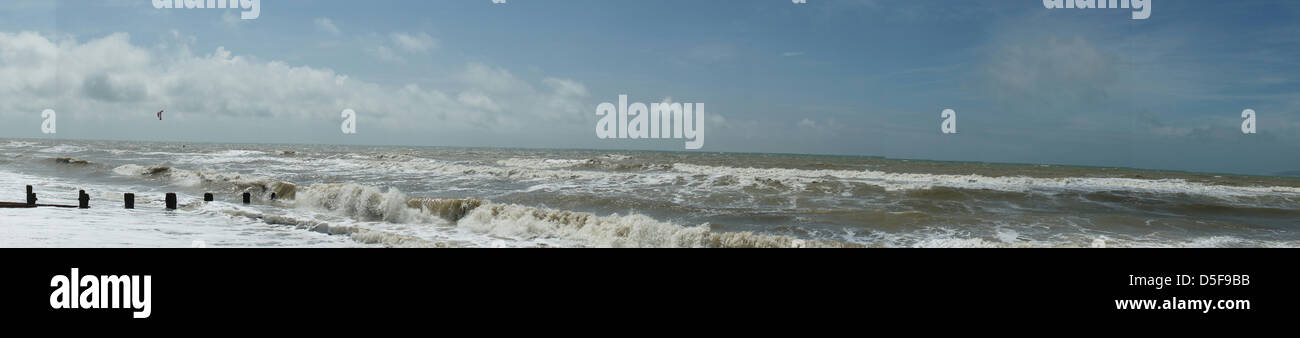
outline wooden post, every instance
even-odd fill
[[[211,193],[205,193],[204,196],[204,201],[206,202],[210,202],[214,200],[213,194]]]
[[[86,194],[84,190],[79,190],[79,194],[78,199],[79,202],[78,207],[81,209],[89,209],[89,199],[90,199],[88,194]]]
[[[175,193],[167,193],[165,198],[166,208],[166,209],[171,210],[177,209],[176,208],[177,202],[177,198]]]
[[[134,209],[134,203],[135,195],[132,193],[125,193],[124,196],[124,203],[125,209]]]
[[[27,185],[26,188],[26,201],[28,206],[33,206],[35,205],[37,200],[36,196],[33,192],[33,188],[31,185]]]
[[[251,198],[251,194],[247,192],[244,192],[242,195],[242,199],[244,204],[250,204]]]

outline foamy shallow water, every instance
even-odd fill
[[[154,210],[130,210],[111,208],[83,209],[39,208],[35,209],[0,209],[0,216],[6,225],[0,226],[0,246],[10,247],[192,247],[201,243],[207,247],[359,247],[368,245],[324,234],[276,228],[272,226],[230,218],[198,217],[180,212],[169,212]]]
[[[170,211],[165,210],[161,196],[137,195],[135,209],[125,209],[118,190],[108,186],[80,184],[63,180],[0,171],[0,185],[14,190],[1,196],[21,196],[25,185],[33,184],[41,203],[76,205],[76,190],[86,190],[91,197],[91,209],[75,209],[46,207],[29,209],[0,209],[0,246],[7,247],[192,247],[200,242],[207,247],[355,247],[368,245],[324,234],[287,229],[236,217],[220,217],[214,211],[229,207],[217,204],[188,207]],[[181,205],[196,205],[196,199],[190,195],[179,198]]]

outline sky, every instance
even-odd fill
[[[10,0],[0,6],[0,137],[246,143],[371,144],[426,146],[517,147],[685,151],[682,140],[597,139],[596,106],[627,94],[629,102],[704,103],[706,114],[704,151],[858,155],[913,159],[1105,166],[1271,175],[1300,168],[1300,2],[1283,0],[1195,1],[1152,0],[1149,19],[1133,20],[1130,9],[1047,9],[1040,0],[986,1],[788,0],[528,0],[354,1],[264,0],[257,19],[242,20],[238,9],[158,9],[151,0],[63,1]],[[345,134],[339,129],[344,108],[357,111],[357,134]],[[957,111],[957,134],[942,134],[940,111]],[[1241,133],[1244,109],[1256,110],[1257,134]],[[57,133],[42,134],[44,109],[57,111]],[[163,122],[154,113],[165,108]]]

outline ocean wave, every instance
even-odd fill
[[[301,188],[293,183],[262,176],[233,173],[193,171],[166,166],[146,166],[128,164],[114,168],[113,172],[122,176],[156,179],[183,186],[259,193],[258,198],[269,199],[271,193],[275,193],[277,199],[298,207],[307,207],[339,213],[363,221],[383,221],[399,223],[425,223],[440,220],[454,221],[462,217],[470,210],[482,204],[483,200],[471,199],[411,198],[397,189],[382,190],[371,186],[356,184],[316,184]]]
[[[256,219],[271,225],[286,225],[305,230],[331,235],[347,236],[357,242],[365,244],[375,244],[387,247],[404,247],[433,248],[452,247],[451,243],[432,241],[416,237],[398,234],[351,225],[333,225],[327,222],[279,215],[272,215],[244,210],[224,210],[223,212],[228,215]]]
[[[496,164],[502,166],[535,169],[552,169],[572,167],[587,161],[585,160],[561,159],[527,158],[510,158],[496,161]]]
[[[456,199],[438,198],[410,198],[406,200],[407,207],[418,209],[424,213],[437,216],[445,220],[454,222],[459,220],[476,208],[480,207],[485,201],[475,198]]]
[[[585,200],[552,209],[513,204],[501,204],[478,198],[414,198],[395,188],[382,188],[354,183],[298,185],[261,176],[231,173],[198,172],[163,166],[124,165],[114,169],[117,174],[158,179],[182,185],[198,185],[276,193],[282,200],[271,205],[320,211],[361,221],[450,227],[495,238],[507,238],[515,242],[553,240],[589,247],[846,247],[871,246],[896,247],[1087,247],[1095,238],[1081,235],[1064,239],[1036,233],[1024,236],[1012,232],[926,233],[925,227],[948,221],[925,212],[893,208],[873,208],[874,212],[826,210],[809,212],[811,218],[839,224],[868,224],[877,232],[851,236],[829,236],[777,230],[770,232],[715,232],[710,224],[684,225],[635,213],[604,215],[563,209],[620,211],[630,209],[665,211],[688,202],[678,201],[651,208],[600,208]],[[969,175],[892,174],[873,171],[738,168],[676,164],[670,172],[619,173],[484,166],[400,156],[408,161],[372,161],[378,166],[362,163],[369,170],[381,170],[389,165],[410,170],[435,182],[443,182],[433,173],[416,169],[435,167],[458,180],[468,175],[500,175],[510,179],[556,178],[534,186],[564,182],[580,189],[612,184],[647,184],[652,181],[674,191],[703,190],[730,200],[798,190],[821,191],[837,194],[866,188],[881,196],[885,190],[905,190],[904,200],[948,201],[1033,199],[1046,190],[1082,191],[1080,200],[1142,207],[1111,191],[1140,191],[1136,195],[1156,201],[1159,211],[1186,204],[1186,213],[1202,210],[1223,214],[1242,212],[1281,217],[1295,215],[1295,210],[1271,210],[1258,201],[1279,199],[1280,206],[1296,201],[1295,188],[1223,186],[1169,179],[992,177]],[[1219,244],[1195,243],[1185,238],[1155,240],[1115,239],[1110,246],[1198,246]],[[1242,199],[1262,210],[1244,210],[1209,198],[1178,196],[1173,206],[1167,196],[1146,195],[1168,193],[1220,197],[1252,196],[1264,198]],[[1218,240],[1226,245],[1277,246],[1274,242],[1247,239],[1231,243]],[[717,194],[721,187],[742,191],[747,195]],[[576,182],[568,175],[596,179],[592,182]],[[748,209],[767,202],[751,198]],[[574,187],[553,188],[572,196]],[[1051,192],[1062,199],[1077,195]]]
[[[205,154],[206,156],[221,157],[241,157],[259,155],[263,155],[267,153],[263,151],[251,150],[240,150],[236,149],[234,150],[225,150],[217,152]]]
[[[34,147],[40,144],[36,142],[26,141],[22,141],[12,140],[8,142],[2,147],[11,148],[23,148]]]
[[[354,184],[315,184],[299,190],[296,197],[286,197],[294,200],[294,206],[312,208],[339,213],[363,221],[382,221],[398,223],[437,223],[458,221],[472,210],[484,204],[484,200],[473,198],[456,199],[452,198],[412,198],[396,189],[383,190],[369,186]]]
[[[537,169],[525,167],[490,166],[408,157],[404,160],[394,160],[389,156],[384,160],[365,163],[361,168],[368,171],[388,173],[436,175],[464,177],[468,175],[515,179],[600,179],[614,177],[628,177],[630,175],[604,172],[558,169]]]
[[[274,193],[280,198],[293,198],[296,194],[297,188],[295,184],[261,176],[233,173],[192,171],[165,166],[144,166],[133,164],[128,164],[114,168],[113,172],[120,175],[165,180],[172,184],[188,187],[199,187],[234,192],[257,192],[260,198],[269,198],[269,194]]]
[[[1206,184],[1178,179],[1098,178],[1086,177],[1048,178],[1024,177],[994,177],[978,175],[953,175],[883,172],[879,171],[823,170],[772,168],[745,168],[710,166],[679,163],[674,165],[675,171],[693,175],[731,176],[753,185],[767,185],[803,189],[806,185],[827,180],[841,180],[867,184],[881,187],[888,191],[906,191],[931,189],[937,187],[968,189],[984,189],[1009,192],[1025,192],[1039,190],[1072,191],[1107,191],[1111,190],[1162,193],[1178,193],[1222,197],[1259,196],[1266,195],[1287,194],[1300,196],[1300,187],[1270,186],[1233,186]]]
[[[72,166],[84,166],[97,164],[97,163],[85,160],[82,160],[70,157],[61,157],[59,158],[49,158],[48,160],[56,164]]]
[[[383,190],[373,187],[354,184],[316,184],[299,190],[295,206],[330,211],[363,221],[379,221],[399,223],[414,223],[453,224],[457,227],[479,233],[522,240],[553,239],[572,241],[595,247],[686,247],[731,248],[842,247],[851,245],[834,241],[807,240],[786,236],[759,234],[748,232],[712,232],[708,224],[696,226],[684,226],[657,220],[640,214],[599,216],[592,213],[536,208],[510,204],[498,204],[474,198],[462,199],[411,198],[396,189]]]
[[[625,162],[597,159],[589,159],[571,167],[575,169],[598,170],[621,172],[654,171],[667,171],[673,169],[673,164],[667,163],[635,162]]]
[[[1289,248],[1300,246],[1300,240],[1249,238],[1225,235],[1194,236],[1182,238],[1172,238],[1160,236],[1155,233],[1138,236],[1115,233],[1056,233],[1049,236],[1023,234],[1019,231],[1001,226],[994,230],[982,235],[974,233],[971,229],[960,229],[942,226],[928,226],[910,231],[873,231],[861,234],[851,234],[843,238],[848,242],[868,247],[895,248],[1236,248],[1240,247]]]
[[[87,150],[85,147],[68,145],[58,145],[52,147],[46,148],[38,151],[44,153],[76,153],[83,152]]]
[[[543,170],[564,169],[590,170],[623,172],[646,171],[664,171],[673,169],[672,163],[655,163],[627,161],[630,157],[625,155],[608,154],[597,158],[579,159],[518,158],[510,158],[496,161],[496,165],[507,167]]]
[[[541,238],[557,238],[577,241],[594,247],[675,248],[781,248],[804,247],[839,247],[852,246],[843,243],[819,240],[807,240],[786,236],[759,234],[751,232],[712,232],[709,225],[683,226],[658,220],[639,214],[600,216],[590,213],[537,208],[510,204],[489,204],[475,209],[456,223],[459,227],[493,235],[528,239]]]
[[[381,221],[399,223],[431,223],[442,219],[442,213],[425,212],[422,208],[413,207],[408,196],[396,189],[381,190],[374,187],[355,184],[315,184],[299,190],[293,200],[297,207],[309,207],[339,213],[363,221]]]
[[[180,153],[173,155],[172,161],[179,163],[202,166],[211,165],[228,165],[238,163],[244,164],[261,161],[278,160],[279,157],[268,156],[267,152],[251,150],[224,150],[220,151],[207,153]]]
[[[113,171],[119,175],[128,176],[149,176],[151,177],[171,171],[171,167],[167,166],[144,166],[133,164],[127,164],[114,168]]]
[[[363,165],[363,169],[388,173],[429,174],[465,179],[472,176],[519,180],[543,180],[561,182],[564,189],[598,187],[632,189],[639,187],[673,185],[679,193],[704,198],[729,192],[755,196],[785,195],[793,193],[846,197],[873,195],[885,192],[906,192],[918,198],[966,199],[976,192],[983,194],[996,193],[1001,197],[1014,198],[1014,194],[1037,193],[1126,191],[1142,193],[1199,195],[1223,199],[1268,197],[1292,203],[1300,199],[1300,187],[1282,186],[1239,186],[1192,182],[1182,179],[1151,179],[1116,177],[1074,177],[1052,178],[1017,176],[996,177],[979,175],[954,175],[823,169],[746,168],[678,163],[622,163],[596,158],[584,160],[569,160],[538,158],[512,158],[496,161],[496,167],[409,157],[402,155],[403,161],[382,160]],[[540,189],[555,186],[542,184],[534,186]],[[384,155],[388,160],[396,155]],[[1244,203],[1256,203],[1253,198]]]

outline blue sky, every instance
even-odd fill
[[[600,140],[594,136],[595,106],[626,93],[634,102],[703,102],[707,111],[705,151],[778,152],[864,155],[943,160],[1069,164],[1263,174],[1300,170],[1300,5],[1291,1],[1152,1],[1150,20],[1132,20],[1127,9],[1045,9],[1040,1],[959,1],[813,0],[797,5],[785,0],[703,1],[643,0],[511,0],[506,5],[484,0],[408,1],[264,1],[258,20],[240,20],[237,9],[155,9],[150,0],[120,1],[8,1],[0,12],[0,130],[8,137],[224,142],[263,142],[682,150],[681,140]],[[358,111],[358,134],[342,135],[339,112],[347,107]],[[58,110],[58,134],[40,134],[40,110]],[[940,110],[958,111],[958,135],[940,134]],[[1240,112],[1248,108],[1258,111],[1258,134],[1242,135]],[[166,121],[150,120],[158,109],[169,109]]]

